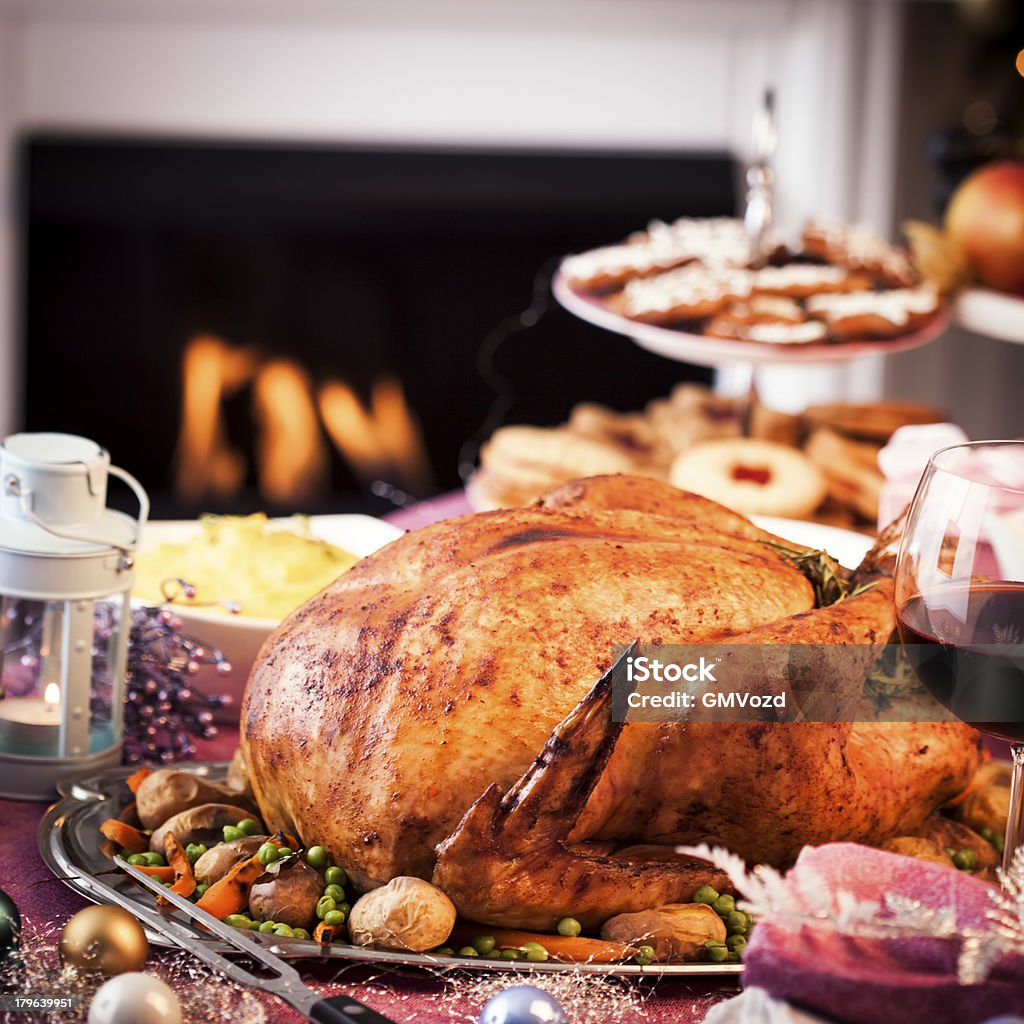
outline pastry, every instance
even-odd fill
[[[782,266],[769,266],[753,273],[752,290],[755,295],[799,298],[828,293],[859,291],[870,286],[871,280],[864,274],[851,271],[841,267],[804,263],[792,263]]]
[[[636,467],[643,467],[655,475],[663,477],[675,453],[673,447],[655,429],[643,413],[622,414],[595,403],[579,403],[572,410],[567,426],[568,432],[614,447],[633,460]]]
[[[653,399],[646,407],[645,416],[658,436],[662,438],[674,456],[701,441],[721,438],[738,437],[742,430],[739,400],[735,398],[713,394],[706,386],[681,382],[674,388],[668,399]]]
[[[881,236],[871,229],[830,220],[821,219],[809,221],[802,235],[802,242],[805,252],[841,267],[866,272],[879,282],[890,287],[906,287],[914,283],[916,278],[909,256],[905,251],[891,245]]]
[[[879,445],[869,442],[851,440],[828,428],[820,428],[813,431],[804,448],[807,457],[818,466],[828,482],[829,495],[838,503],[854,510],[857,514],[873,523],[877,521],[879,497],[884,479],[877,462]]]
[[[637,279],[627,283],[621,292],[608,298],[609,306],[627,318],[655,324],[664,324],[680,320],[698,319],[712,315],[731,303],[750,295],[754,275],[746,270],[722,268],[711,269],[701,264],[692,264],[653,277]]]
[[[705,442],[678,456],[670,468],[669,481],[675,486],[707,497],[745,515],[759,514],[799,518],[809,517],[821,503],[827,494],[827,484],[820,470],[804,455],[795,449],[769,441],[746,438]]]
[[[669,225],[656,220],[650,224],[646,233],[635,234],[622,244],[603,247],[568,257],[562,264],[562,270],[573,287],[585,291],[603,291],[620,286],[633,279],[646,277],[698,260],[715,265],[741,267],[749,264],[751,257],[751,241],[742,222],[731,218],[680,218]]]
[[[806,304],[809,314],[824,321],[832,333],[840,339],[867,338],[885,338],[914,333],[924,327],[938,312],[941,303],[938,294],[930,285],[917,288],[882,291],[862,291],[830,295],[819,294],[809,297]]]
[[[810,320],[800,323],[772,322],[738,323],[726,317],[719,316],[712,319],[704,330],[707,335],[725,339],[747,341],[776,345],[798,345],[822,343],[829,341],[829,333],[825,324],[817,320]]]
[[[847,436],[885,443],[894,432],[902,426],[940,423],[946,420],[945,412],[935,407],[915,402],[887,400],[873,403],[839,403],[809,406],[803,415],[811,427],[829,427]]]

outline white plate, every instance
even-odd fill
[[[224,721],[237,721],[238,707],[249,672],[263,642],[280,620],[240,615],[230,615],[218,610],[175,605],[175,611],[182,621],[184,632],[209,647],[219,649],[231,664],[232,672],[226,676],[217,676],[211,668],[204,668],[197,677],[197,684],[203,692],[228,694],[233,702],[218,717]],[[311,515],[309,521],[311,534],[363,558],[404,534],[399,528],[368,515]],[[183,521],[152,521],[145,525],[140,550],[142,554],[164,543],[179,543],[197,535],[201,529],[197,520]],[[276,519],[272,523],[288,524],[288,519]]]
[[[874,543],[874,539],[866,535],[853,531],[823,524],[769,516],[751,516],[752,521],[762,528],[782,538],[813,549],[824,550],[844,566],[851,569],[856,568]]]
[[[959,295],[956,305],[956,317],[960,325],[979,334],[1017,344],[1024,344],[1024,298],[982,288],[968,288]]]

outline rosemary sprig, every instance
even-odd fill
[[[843,577],[839,563],[824,550],[805,551],[771,541],[763,542],[778,551],[803,573],[814,588],[816,607],[823,607],[834,604],[863,593],[875,585],[875,581],[853,585]]]

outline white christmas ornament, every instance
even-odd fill
[[[171,988],[160,979],[145,973],[132,972],[119,975],[109,980],[98,989],[89,1008],[88,1024],[182,1024],[182,1014],[179,1000]]]

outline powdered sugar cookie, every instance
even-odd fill
[[[784,445],[757,439],[742,438],[705,442],[679,455],[670,469],[669,480],[674,486],[703,495],[745,515],[758,514],[800,518],[810,516],[826,497],[827,484],[820,470],[802,453]]]
[[[857,291],[869,287],[871,282],[867,275],[850,271],[840,267],[802,263],[793,263],[782,266],[767,266],[753,274],[752,289],[755,295],[774,296],[786,296],[792,298],[801,298],[822,293]]]
[[[722,268],[713,269],[697,264],[692,264],[654,277],[629,281],[621,292],[609,299],[609,306],[628,318],[650,323],[670,323],[677,320],[698,319],[714,314],[730,303],[747,297],[750,293],[753,276],[750,271]]]
[[[937,314],[941,304],[938,294],[930,285],[917,288],[880,291],[862,291],[839,295],[815,295],[807,300],[807,313],[824,321],[832,333],[840,339],[894,337],[920,330]]]
[[[808,320],[799,323],[778,321],[770,322],[737,322],[727,317],[715,317],[706,325],[704,334],[725,339],[747,341],[777,345],[792,345],[819,344],[829,340],[829,333],[825,324],[818,320]]]
[[[822,219],[809,221],[802,235],[804,251],[841,267],[867,272],[879,282],[891,286],[907,287],[917,279],[908,255],[905,251],[889,244],[883,237],[870,228]]]

